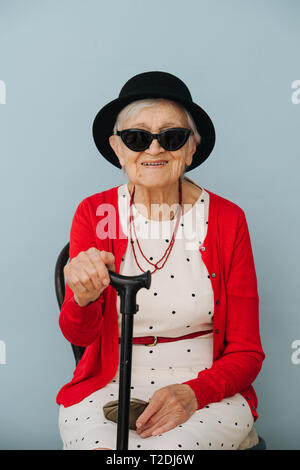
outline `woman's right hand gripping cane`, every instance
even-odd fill
[[[98,299],[106,287],[109,285],[110,281],[108,270],[115,271],[115,258],[112,253],[105,251],[101,251],[94,247],[92,247],[85,251],[80,252],[76,257],[72,258],[64,268],[64,273],[65,281],[73,292],[74,294],[74,298],[78,305],[82,307]]]

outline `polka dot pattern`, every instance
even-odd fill
[[[142,289],[138,294],[139,309],[134,319],[133,336],[160,336],[175,337],[198,331],[209,330],[213,328],[214,301],[212,283],[216,279],[217,273],[209,273],[202,259],[208,225],[209,195],[204,189],[193,207],[181,217],[173,249],[164,267],[153,274],[150,290]],[[129,449],[164,449],[197,450],[206,449],[235,450],[248,434],[253,424],[253,419],[248,402],[239,394],[216,403],[210,403],[193,414],[187,421],[164,433],[143,439],[133,430],[129,430]],[[151,347],[140,344],[133,344],[132,353],[131,397],[149,401],[155,391],[172,384],[179,383],[196,378],[199,371],[210,368],[212,364],[213,350],[212,333],[201,337],[166,343],[159,343]],[[65,408],[61,405],[59,409],[59,426],[64,450],[85,450],[100,447],[116,449],[117,424],[105,419],[102,408],[108,401],[118,399],[119,371],[118,367],[115,377],[103,388],[94,392],[79,403]],[[176,220],[159,222],[145,219],[134,206],[135,225],[141,247],[146,257],[154,263],[161,258],[172,235]],[[120,267],[120,274],[133,275],[141,274],[133,256],[131,244],[128,243],[127,250],[122,256]],[[126,226],[126,214],[129,215],[129,192],[126,184],[119,186],[119,207],[120,219],[124,233],[128,233]],[[144,270],[153,270],[153,266],[146,263],[135,244],[138,261]],[[120,299],[117,295],[117,304],[119,336],[121,336],[122,316],[120,312]]]
[[[237,450],[241,442],[245,439],[253,425],[253,418],[244,398],[240,394],[230,397],[231,410],[229,414],[227,406],[228,398],[217,403],[212,403],[207,407],[197,411],[185,422],[178,425],[169,431],[152,437],[142,438],[133,430],[129,430],[128,450],[151,450],[155,449],[168,450],[172,449],[193,450]],[[105,419],[102,409],[103,405],[109,400],[109,389],[114,390],[114,395],[118,394],[118,383],[111,381],[108,386],[93,393],[93,402],[89,402],[87,398],[75,405],[65,408],[61,405],[59,409],[59,427],[64,450],[89,450],[102,447],[116,450],[117,424]],[[149,401],[149,388],[145,387],[138,388],[138,397]],[[88,414],[91,421],[86,420]]]
[[[152,275],[150,290],[142,289],[138,294],[139,313],[135,315],[134,324],[134,336],[139,337],[147,335],[151,326],[151,335],[174,337],[186,334],[186,328],[190,329],[188,333],[211,329],[213,321],[214,301],[210,275],[202,259],[202,253],[200,249],[207,233],[207,225],[209,210],[209,193],[203,189],[197,201],[182,215],[173,247],[171,253],[162,269],[157,271]],[[133,205],[133,212],[136,232],[143,252],[148,259],[154,263],[161,259],[170,240],[172,236],[176,221],[158,221],[147,219]],[[120,222],[124,233],[130,236],[128,222],[130,196],[127,184],[118,187]],[[141,273],[136,263],[131,244],[128,243],[126,251],[122,256],[120,267],[120,273],[126,275],[136,275]],[[153,271],[154,267],[146,261],[135,243],[137,260],[142,269]],[[122,317],[120,313],[120,297],[117,295],[117,303],[119,336],[121,336],[121,329]],[[163,265],[164,258],[158,265]]]

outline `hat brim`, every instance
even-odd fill
[[[216,138],[214,125],[206,112],[198,105],[191,101],[184,100],[167,93],[159,93],[139,92],[138,94],[116,99],[105,105],[97,114],[94,120],[92,130],[94,142],[98,150],[106,160],[118,168],[122,168],[117,157],[109,143],[109,138],[112,134],[116,119],[119,112],[130,103],[134,101],[146,98],[165,98],[180,103],[189,111],[193,118],[198,131],[201,137],[200,145],[198,144],[191,164],[186,170],[186,172],[190,171],[200,165],[208,158],[214,147]]]

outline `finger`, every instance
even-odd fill
[[[141,433],[149,429],[151,429],[149,428],[157,423],[157,422],[161,417],[158,411],[157,413],[153,414],[149,419],[141,424],[141,422],[137,423],[136,421],[136,431],[137,433]]]
[[[73,271],[68,280],[67,283],[73,292],[77,292],[77,294],[82,295],[86,294],[89,292],[88,291],[84,284],[83,284],[78,276],[75,271]]]
[[[102,257],[99,251],[97,249],[97,252],[93,252],[89,254],[89,258],[91,265],[96,272],[94,272],[95,283],[97,284],[97,289],[102,288],[105,284],[105,280],[107,286],[110,282],[110,277]]]
[[[70,274],[75,274],[76,280],[75,282],[82,293],[89,293],[95,290],[96,287],[97,291],[100,287],[100,283],[97,279],[98,275],[95,268],[89,259],[89,257],[86,252],[80,252],[75,258],[71,260],[69,270],[70,268]],[[86,291],[83,291],[80,285],[85,286]],[[79,285],[78,282],[79,279],[80,283]]]
[[[139,427],[145,425],[146,422],[156,413],[161,409],[161,400],[157,399],[151,401],[147,406],[136,422],[136,426]]]
[[[97,269],[93,263],[90,263],[88,266],[84,266],[83,268],[87,277],[88,278],[87,283],[88,290],[92,292],[92,291],[96,290],[96,291],[100,290],[103,286],[102,281],[104,275],[102,275],[102,280],[100,277]]]
[[[162,418],[148,429],[142,432],[139,436],[143,438],[157,435],[162,434],[174,428],[183,421],[182,420],[174,419],[174,417],[169,414],[168,416]]]
[[[83,286],[86,288],[87,292],[91,292],[95,290],[99,290],[101,286],[101,282],[98,276],[97,270],[96,269],[89,259],[87,257],[84,261],[84,265],[80,264],[77,263],[74,267],[74,271]]]
[[[166,420],[160,420],[160,421],[141,433],[140,436],[141,438],[145,438],[154,436],[165,433],[166,432],[176,427],[178,425],[172,420],[164,421]]]
[[[162,421],[167,421],[172,413],[172,409],[162,407],[164,408],[161,408],[154,414],[143,424],[139,426],[137,426],[136,431],[138,434],[142,434],[146,431],[148,431],[155,426],[159,425]]]
[[[187,420],[189,416],[180,405],[172,404],[172,402],[164,402],[163,406],[153,415],[149,418],[147,422],[137,427],[136,432],[142,435],[143,432],[148,431],[162,422],[171,422],[179,424]]]
[[[115,258],[113,254],[109,252],[105,251],[101,251],[100,254],[103,261],[109,270],[115,271]]]
[[[81,261],[83,270],[87,273],[91,283],[87,282],[87,287],[89,291],[95,290],[99,290],[109,284],[110,278],[108,274],[107,269],[98,250],[94,248],[92,248],[86,251],[88,252],[83,252],[79,261]]]
[[[173,420],[170,420],[166,422],[161,422],[154,426],[148,431],[150,431],[152,436],[156,436],[157,435],[162,434],[175,428],[179,424],[181,424]]]

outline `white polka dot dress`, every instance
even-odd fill
[[[152,274],[150,290],[142,289],[137,294],[138,311],[134,316],[133,337],[151,336],[176,337],[199,331],[211,330],[213,325],[214,305],[213,291],[207,270],[199,251],[199,246],[204,240],[207,232],[208,220],[209,194],[203,189],[196,203],[181,216],[173,248],[163,268]],[[253,418],[248,403],[239,392],[232,397],[211,404],[197,411],[185,422],[173,429],[157,436],[142,438],[133,430],[129,430],[128,450],[153,449],[195,450],[208,449],[230,450],[237,449],[253,427]],[[139,344],[132,345],[131,398],[138,398],[148,401],[157,389],[196,378],[199,371],[212,367],[213,341],[212,332],[207,335],[168,343],[158,343],[152,347]],[[103,388],[96,391],[77,404],[67,407],[60,405],[59,412],[59,426],[64,449],[91,449],[99,447],[116,449],[117,424],[105,419],[102,408],[106,402],[118,399],[119,366],[115,377]],[[154,263],[161,259],[168,245],[174,230],[177,214],[173,220],[157,221],[147,219],[133,205],[134,224],[141,248],[146,257]],[[130,196],[126,183],[118,187],[119,214],[123,232],[130,238],[128,221]],[[133,275],[141,274],[134,257],[130,241],[120,264],[120,274]],[[155,269],[142,257],[133,234],[136,256],[139,264],[144,271]],[[117,295],[117,305],[119,332],[121,337],[122,314],[120,312],[120,299]],[[165,258],[158,265],[162,265]]]

